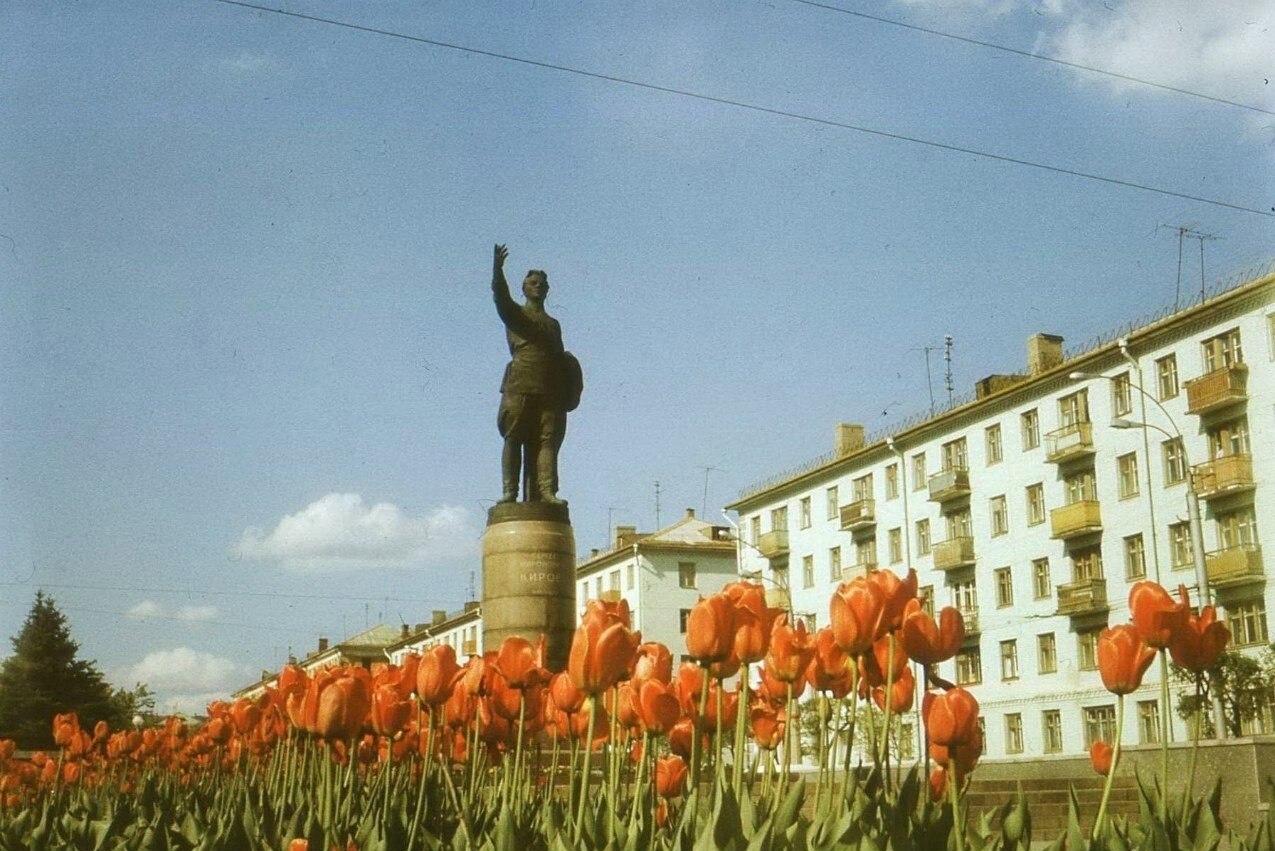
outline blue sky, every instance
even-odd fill
[[[564,444],[563,481],[581,551],[606,544],[608,521],[652,528],[657,479],[665,524],[705,499],[712,519],[745,485],[829,449],[836,421],[882,428],[928,405],[923,348],[955,336],[953,375],[959,392],[986,374],[1023,368],[1026,336],[1046,330],[1076,343],[1173,301],[1178,239],[1159,224],[1186,225],[1223,237],[1206,245],[1210,281],[1271,257],[1274,219],[613,82],[201,0],[5,5],[0,142],[0,634],[16,634],[38,586],[65,608],[83,650],[120,683],[149,680],[167,706],[189,708],[314,645],[378,621],[423,622],[432,608],[459,608],[476,573],[484,510],[499,493],[498,384],[507,354],[488,291],[491,243],[509,244],[511,276],[541,266],[551,275],[550,309],[586,370],[586,394]],[[1098,174],[1266,211],[1275,206],[1275,115],[1201,100],[786,1],[694,3],[346,3],[293,0],[285,8],[429,39]],[[844,7],[1066,59],[1275,111],[1275,14],[1266,2],[926,0],[845,3]],[[1186,291],[1199,282],[1198,247],[1187,243]]]

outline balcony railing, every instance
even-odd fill
[[[948,540],[936,543],[932,551],[935,568],[941,570],[953,570],[971,565],[975,563],[974,538],[967,536],[960,536]]]
[[[1247,373],[1247,365],[1238,363],[1215,370],[1197,378],[1186,382],[1185,387],[1187,395],[1187,411],[1191,414],[1201,415],[1247,399],[1246,389]]]
[[[942,502],[966,496],[970,493],[970,486],[968,469],[954,467],[939,472],[931,476],[928,480],[929,501]]]
[[[1101,531],[1102,525],[1099,501],[1093,500],[1083,500],[1072,504],[1052,509],[1050,513],[1052,538],[1064,540]]]
[[[1088,422],[1080,422],[1057,429],[1046,434],[1046,460],[1052,463],[1060,463],[1094,454],[1095,450],[1092,437],[1092,424]]]
[[[980,633],[979,614],[977,609],[959,609],[963,622],[965,635],[967,639],[977,637]]]
[[[847,582],[851,581],[855,578],[865,576],[877,571],[878,565],[874,559],[870,561],[860,562],[842,568],[841,576],[843,581]]]
[[[1261,580],[1264,575],[1260,544],[1242,544],[1208,553],[1205,558],[1206,570],[1210,583],[1216,586],[1225,586],[1246,583]]]
[[[789,539],[787,530],[776,530],[761,534],[757,547],[762,556],[770,560],[786,557],[789,552]]]
[[[1193,481],[1198,497],[1206,500],[1253,488],[1252,456],[1247,454],[1236,454],[1218,458],[1213,461],[1197,465],[1192,468]]]
[[[875,501],[871,499],[862,499],[845,505],[840,508],[840,528],[844,531],[851,531],[873,527],[876,523],[875,512]]]
[[[1058,614],[1063,615],[1077,616],[1107,611],[1109,607],[1107,601],[1105,578],[1097,578],[1064,584],[1057,586]]]

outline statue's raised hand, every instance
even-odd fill
[[[508,248],[503,244],[495,244],[494,248],[493,263],[494,271],[502,271],[504,263],[508,255]]]

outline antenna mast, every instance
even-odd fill
[[[953,401],[954,386],[951,368],[952,366],[952,357],[953,339],[952,335],[945,335],[944,342],[945,353],[944,357],[946,364],[945,385],[948,397],[948,404],[950,408]]]
[[[654,485],[655,511],[655,530],[662,528],[660,521],[661,515],[661,485],[659,480],[655,480]]]

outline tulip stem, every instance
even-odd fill
[[[1161,691],[1160,700],[1161,706],[1160,713],[1161,729],[1160,733],[1161,743],[1161,775],[1160,814],[1163,820],[1167,809],[1167,801],[1169,777],[1168,751],[1170,702],[1169,687],[1168,650],[1162,647],[1159,651]]]
[[[1091,838],[1096,841],[1101,834],[1115,775],[1117,771],[1121,750],[1124,716],[1124,694],[1119,694],[1118,698],[1117,721],[1115,741],[1113,747],[1111,766],[1107,776],[1098,814],[1096,818]]]
[[[433,752],[434,734],[434,715],[432,711],[428,713],[427,749],[419,783],[416,805],[410,827],[407,848],[413,848],[418,828],[422,818],[424,806],[425,790],[428,780],[430,764]],[[417,710],[418,715],[417,722],[418,736],[420,727],[421,714],[419,704]]]
[[[650,750],[651,738],[649,732],[642,732],[642,748],[633,789],[633,798],[629,822],[630,832],[636,823],[640,803],[643,798],[643,791],[642,787],[648,755]]]
[[[1194,739],[1192,751],[1189,763],[1188,776],[1183,796],[1182,821],[1185,825],[1189,811],[1189,805],[1194,793],[1194,779],[1196,767],[1196,763],[1203,722],[1203,709],[1201,697],[1202,691],[1201,687],[1203,674],[1197,672],[1195,684],[1195,712]],[[1167,786],[1165,792],[1167,796]]]
[[[815,812],[819,811],[825,779],[825,766],[827,755],[828,698],[823,693],[819,693],[815,698],[818,702],[819,716],[818,739],[818,749],[819,767],[816,786],[816,794],[814,806]]]
[[[889,763],[890,729],[892,710],[893,670],[894,666],[895,642],[893,633],[887,633],[887,665],[885,690],[883,694],[884,723],[879,766],[882,772],[883,789],[888,801],[889,781]]]
[[[692,726],[692,753],[691,776],[692,789],[695,799],[695,816],[698,817],[700,806],[700,772],[702,741],[701,725],[706,712],[709,680],[707,669],[701,668],[701,688],[698,707],[698,715]]]
[[[851,774],[855,732],[857,717],[859,660],[852,660],[851,668],[850,689],[848,694],[849,700],[848,710],[849,714],[846,750],[844,763],[845,767],[844,786],[843,791],[848,801],[851,787]]]
[[[965,851],[965,828],[961,810],[960,777],[959,770],[954,754],[949,760],[948,792],[953,812],[953,829],[956,841],[956,851]]]
[[[793,685],[790,680],[786,685],[786,694],[784,739],[783,743],[784,751],[784,762],[783,787],[785,791],[791,782],[792,768],[792,723],[794,715],[793,710]]]
[[[575,829],[577,840],[577,844],[583,827],[590,776],[590,761],[592,753],[592,744],[597,713],[597,695],[591,694],[586,699],[588,710],[588,717],[586,731],[586,736],[582,750],[582,766],[579,796]]]
[[[743,664],[740,674],[734,741],[733,746],[733,787],[738,798],[742,796],[745,726],[746,717],[748,713],[749,693],[749,664]]]

